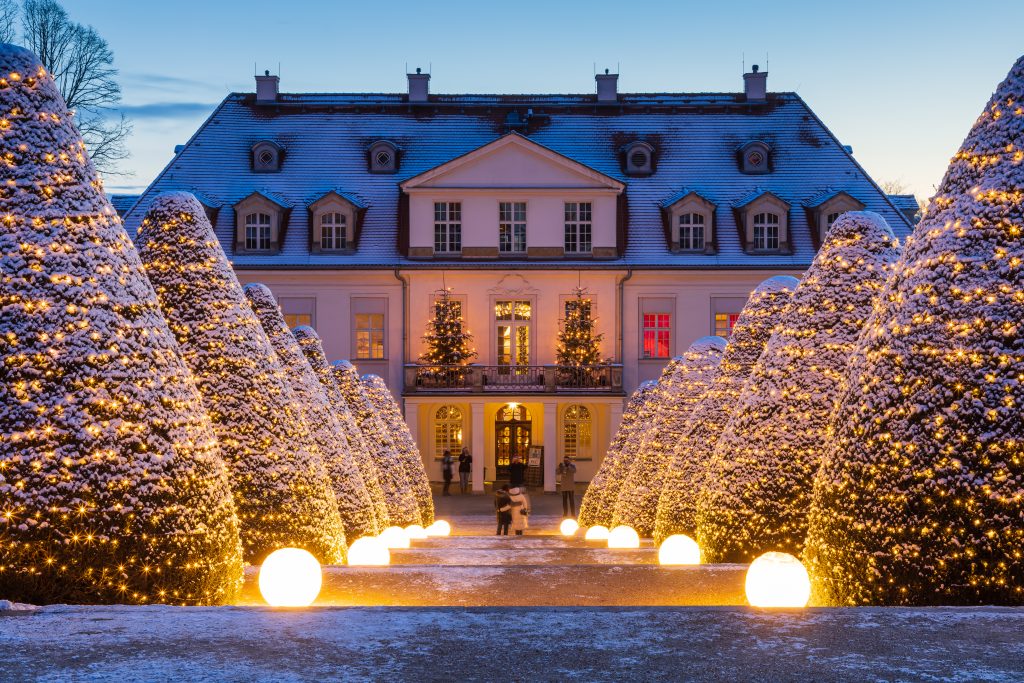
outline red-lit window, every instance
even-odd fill
[[[642,334],[643,344],[643,358],[668,358],[671,354],[671,313],[644,313]]]
[[[739,313],[715,313],[715,325],[714,334],[721,337],[726,338],[730,336],[735,325],[739,317]]]

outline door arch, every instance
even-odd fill
[[[507,480],[509,476],[509,466],[513,457],[518,455],[523,462],[527,462],[532,432],[532,419],[527,408],[521,404],[509,403],[498,409],[495,419],[495,480]]]

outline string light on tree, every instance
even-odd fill
[[[462,306],[460,301],[452,297],[452,289],[444,287],[436,293],[434,304],[434,316],[429,320],[427,331],[423,338],[426,348],[420,357],[420,363],[431,366],[449,366],[464,365],[478,355],[471,347],[472,335],[466,330],[462,316]]]
[[[586,290],[578,287],[574,291],[574,297],[565,303],[565,316],[558,334],[558,343],[556,353],[557,365],[574,367],[599,364],[601,360],[600,353],[600,345],[603,340],[603,334],[594,334],[596,320],[592,317],[592,300],[585,297]]]

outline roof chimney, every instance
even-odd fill
[[[263,76],[255,75],[256,85],[256,102],[261,104],[268,103],[273,103],[277,101],[279,88],[279,76],[270,74],[269,70],[266,70]]]
[[[614,103],[618,102],[617,85],[618,74],[610,74],[606,67],[604,74],[596,74],[595,76],[597,91],[597,99],[598,103]]]
[[[747,102],[766,102],[766,84],[767,72],[759,72],[759,66],[754,64],[751,73],[744,73],[744,89]]]
[[[421,74],[421,68],[417,67],[415,74],[407,74],[408,80],[408,101],[411,103],[423,103],[428,102],[430,74]]]

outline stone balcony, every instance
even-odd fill
[[[404,395],[421,394],[481,393],[506,394],[547,393],[623,395],[623,370],[621,364],[605,364],[578,366],[544,365],[496,365],[437,366],[414,364],[407,364],[404,368]]]

